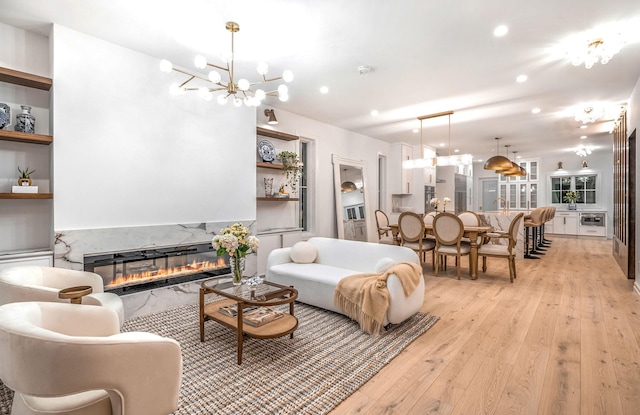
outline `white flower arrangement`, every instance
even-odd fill
[[[432,198],[429,203],[429,204],[437,210],[438,206],[439,206],[440,202],[438,198]]]
[[[236,223],[229,227],[221,229],[221,234],[215,235],[212,241],[212,247],[217,250],[217,255],[221,257],[224,253],[228,253],[231,256],[243,257],[252,252],[257,252],[259,245],[259,240],[257,237],[248,235],[249,229],[240,223]]]
[[[443,200],[443,202],[444,206],[445,206],[452,201],[451,200],[449,197],[445,197]]]

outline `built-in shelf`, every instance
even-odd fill
[[[279,139],[281,140],[290,141],[299,140],[299,136],[294,135],[281,132],[268,129],[261,127],[257,127],[257,135],[266,137]]]
[[[0,67],[0,81],[42,90],[49,91],[52,85],[52,79],[45,77],[33,74],[23,72],[2,67]]]
[[[266,162],[257,162],[257,167],[271,169],[283,170],[283,165],[279,164],[274,164]]]
[[[10,141],[26,143],[48,145],[52,143],[53,137],[48,135],[44,135],[5,130],[0,130],[0,140],[5,141]]]
[[[259,201],[281,202],[297,201],[299,201],[299,198],[288,198],[268,197],[257,197],[256,200]]]
[[[53,199],[53,194],[51,193],[0,193],[0,199]]]

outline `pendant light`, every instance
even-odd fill
[[[526,171],[516,163],[512,161],[510,161],[511,166],[507,169],[495,171],[498,173],[507,176],[511,177],[514,176],[522,176],[526,175]],[[507,153],[507,160],[508,158],[510,145],[505,145]],[[516,153],[515,151],[514,154]]]
[[[499,155],[499,143],[500,137],[496,137],[496,155],[488,159],[485,164],[484,167],[485,170],[493,170],[497,172],[504,170],[510,169],[512,166],[512,162],[508,158]]]
[[[354,182],[348,180],[347,171],[346,167],[344,170],[345,174],[345,180],[341,185],[341,192],[346,193],[348,193],[357,190],[357,187]]]

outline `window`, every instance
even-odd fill
[[[596,194],[597,192],[596,186],[597,180],[597,175],[593,174],[588,175],[581,175],[557,177],[551,177],[551,199],[552,203],[557,204],[566,203],[564,199],[565,196],[568,191],[576,191],[579,196],[577,203],[590,204],[595,204],[597,200]]]
[[[299,183],[299,203],[300,215],[299,226],[303,231],[309,231],[309,199],[308,176],[308,172],[310,165],[308,162],[308,149],[309,143],[301,140],[300,145],[300,157],[303,167]]]

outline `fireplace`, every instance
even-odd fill
[[[105,291],[113,292],[117,294],[127,294],[170,285],[226,274],[230,273],[228,254],[219,258],[210,243],[146,249],[84,255],[84,270],[96,273],[102,276],[104,283]]]

